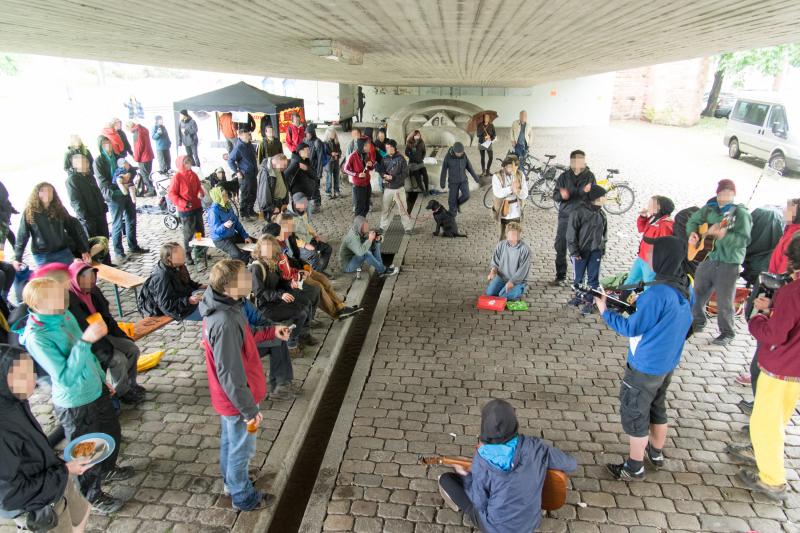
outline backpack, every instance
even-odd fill
[[[673,225],[673,235],[685,241],[688,241],[688,236],[686,232],[686,227],[689,219],[695,212],[699,211],[699,208],[695,206],[691,206],[680,211],[673,217],[674,222]]]

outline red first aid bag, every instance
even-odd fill
[[[481,295],[478,299],[476,306],[477,309],[481,309],[486,310],[495,311],[499,312],[504,310],[506,306],[507,299],[502,297],[496,296]]]

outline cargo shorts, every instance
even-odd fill
[[[619,392],[621,424],[625,433],[632,437],[648,437],[650,424],[666,424],[668,420],[665,401],[667,389],[670,383],[673,372],[661,375],[653,375],[640,372],[628,365]]]

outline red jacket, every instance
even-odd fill
[[[118,155],[122,154],[125,150],[125,146],[120,136],[117,132],[113,127],[107,127],[102,129],[101,133],[104,137],[108,138],[111,143],[112,148],[115,154]]]
[[[356,151],[351,153],[344,165],[343,169],[346,174],[351,177],[351,181],[354,186],[358,186],[365,187],[370,185],[370,171],[374,168],[375,160],[369,157],[365,165],[365,163],[359,152]]]
[[[151,162],[154,158],[154,154],[152,148],[148,129],[139,124],[135,124],[132,129],[133,139],[133,157],[136,162],[143,163]]]
[[[177,208],[179,212],[189,212],[202,208],[200,197],[204,196],[204,191],[197,175],[191,170],[181,170],[175,174],[171,182],[168,192],[168,198]]]
[[[759,342],[758,361],[759,366],[774,377],[800,380],[800,279],[790,283],[778,290],[774,295],[772,311],[768,319],[767,315],[759,314],[753,317],[749,323],[749,329],[754,338]]]
[[[786,272],[788,267],[788,259],[785,252],[795,233],[800,232],[800,224],[790,224],[785,227],[784,233],[772,253],[769,265],[768,271],[777,274],[782,274]]]
[[[652,266],[652,253],[653,245],[645,242],[644,238],[655,239],[660,237],[673,235],[673,220],[668,216],[662,217],[655,221],[651,222],[652,217],[643,216],[639,216],[637,222],[638,232],[644,234],[640,244],[638,254],[639,259],[640,258]]]
[[[290,124],[287,128],[286,136],[286,140],[285,142],[290,151],[291,152],[295,152],[298,145],[304,141],[305,130],[303,126],[295,126],[294,124]]]

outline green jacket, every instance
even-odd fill
[[[63,314],[55,315],[47,315],[31,312],[20,336],[20,342],[42,368],[50,375],[52,382],[52,400],[54,405],[64,408],[73,408],[88,404],[100,397],[105,374],[91,349],[91,344],[81,340],[83,334],[71,312],[67,311]]]
[[[710,259],[724,263],[741,265],[744,260],[747,247],[750,240],[752,225],[752,217],[744,205],[738,204],[731,208],[736,210],[734,225],[728,227],[725,237],[716,241],[713,251],[706,257]],[[698,229],[702,224],[706,223],[710,226],[720,222],[724,218],[724,214],[719,208],[715,197],[692,215],[687,222],[686,229],[687,236]]]
[[[352,228],[343,238],[339,250],[339,262],[340,268],[345,268],[353,257],[365,255],[370,249],[373,243],[367,239],[362,240],[360,233]]]

